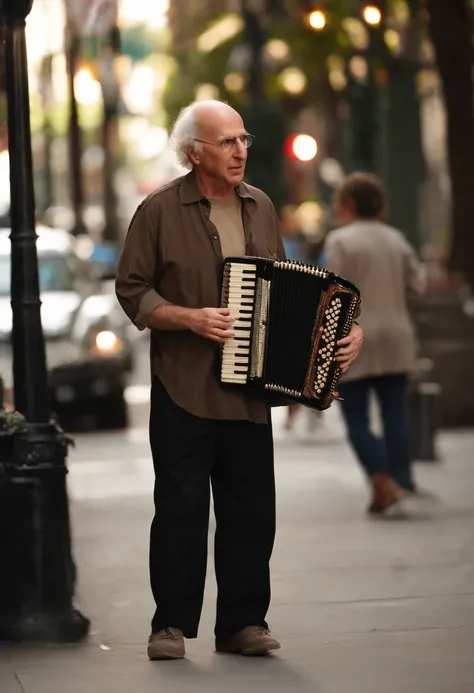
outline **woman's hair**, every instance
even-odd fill
[[[387,205],[387,197],[386,192],[381,180],[375,175],[368,173],[357,172],[349,175],[344,179],[336,193],[336,199],[339,205],[343,205],[345,200],[352,200],[354,207],[354,212],[358,218],[365,219],[373,219],[378,218],[385,212]]]

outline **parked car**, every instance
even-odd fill
[[[77,240],[66,231],[39,225],[37,244],[42,320],[53,409],[61,422],[88,415],[101,428],[124,428],[127,424],[126,386],[133,369],[133,345],[127,335],[129,327],[113,293],[103,289],[100,279],[94,272],[92,264],[83,260],[77,252]],[[10,298],[10,260],[11,246],[9,229],[0,229],[0,370],[8,387],[11,383],[11,351],[10,340],[12,321]]]

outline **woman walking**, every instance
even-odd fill
[[[415,493],[408,431],[406,393],[409,373],[414,370],[416,346],[414,332],[409,313],[409,301],[412,296],[420,296],[424,290],[423,272],[414,250],[400,231],[388,226],[382,221],[387,209],[386,193],[379,179],[371,174],[355,173],[345,178],[336,195],[335,203],[337,218],[344,226],[329,233],[326,244],[327,267],[359,286],[362,299],[362,309],[359,321],[364,331],[364,345],[358,358],[340,384],[339,391],[342,409],[349,440],[370,482],[372,495],[368,510],[372,514],[383,514],[409,494]],[[372,393],[378,398],[383,426],[383,436],[379,439],[371,432],[369,406]]]

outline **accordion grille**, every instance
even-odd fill
[[[268,386],[281,386],[295,393],[301,393],[303,390],[312,348],[312,333],[323,289],[321,277],[311,273],[288,271],[283,267],[275,267],[272,279],[272,291],[268,317],[267,339],[271,347],[268,351],[265,373],[265,380]]]

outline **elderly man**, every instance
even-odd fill
[[[265,193],[243,183],[248,148],[253,142],[237,112],[220,101],[203,101],[184,108],[175,124],[171,137],[181,164],[192,171],[151,194],[141,203],[131,222],[118,267],[116,293],[125,312],[139,329],[150,328],[152,373],[150,438],[155,474],[155,510],[150,539],[150,579],[156,606],[147,652],[151,660],[182,658],[185,653],[184,639],[197,637],[206,574],[210,492],[212,486],[216,524],[214,555],[218,591],[215,633],[217,651],[250,655],[264,654],[281,647],[269,632],[266,617],[270,599],[269,564],[275,535],[275,495],[272,430],[269,405],[262,397],[221,386],[217,373],[216,362],[220,345],[233,336],[230,311],[218,307],[223,259],[227,256],[255,255],[283,259],[284,255],[277,214]],[[341,366],[346,369],[358,353],[362,339],[360,329],[356,327],[340,351]]]

